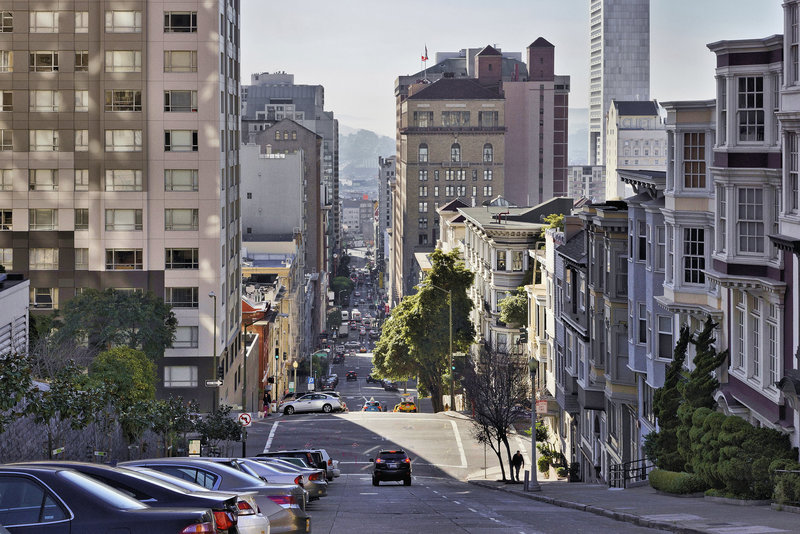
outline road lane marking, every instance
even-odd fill
[[[280,421],[276,421],[272,426],[266,443],[263,451],[264,453],[269,452],[270,447],[277,429],[278,425]]]
[[[478,513],[477,510],[474,509],[470,507],[468,507],[469,510],[474,513]]]
[[[378,495],[378,493],[376,492],[361,492],[360,495]]]
[[[453,502],[458,505],[462,504],[458,501],[455,501],[455,499]]]
[[[460,454],[461,464],[463,464],[459,467],[465,468],[468,467],[464,449],[460,435],[455,421],[451,420],[450,422],[452,426],[456,439],[456,443]]]

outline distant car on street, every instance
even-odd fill
[[[414,413],[418,412],[418,409],[414,402],[408,401],[404,401],[399,403],[394,407],[393,412],[401,412]]]
[[[345,343],[345,347],[349,349],[354,349],[359,348],[360,344],[358,341],[352,340]]]
[[[407,486],[411,486],[411,461],[405,451],[401,450],[383,450],[378,453],[377,457],[374,461],[374,467],[372,477],[372,484],[377,487],[380,482],[390,480],[401,481]],[[371,463],[374,460],[370,459]]]
[[[344,407],[340,398],[330,395],[322,393],[308,393],[295,400],[287,402],[281,405],[280,410],[286,415],[304,412],[319,412],[330,413],[334,411],[343,411]]]
[[[365,353],[369,351],[365,345],[362,345],[359,350],[360,353]]]
[[[369,383],[373,383],[382,384],[383,380],[374,375],[371,374],[366,377],[366,382]]]
[[[356,372],[356,371],[351,370],[346,373],[346,380],[357,380],[358,376]]]
[[[383,383],[384,390],[389,391],[398,391],[398,384],[396,381],[392,381],[384,380]]]

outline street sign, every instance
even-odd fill
[[[542,415],[547,414],[548,402],[547,400],[537,400],[536,403],[536,414],[538,415]]]
[[[315,388],[315,382],[313,377],[308,377],[307,387],[309,391],[313,391]]]
[[[238,419],[239,423],[244,427],[248,427],[251,425],[252,421],[252,417],[250,413],[245,412],[240,414],[239,413]]]
[[[66,450],[65,449],[64,447],[60,447],[53,450],[52,451],[52,455],[57,455],[62,453]]]
[[[201,453],[201,439],[189,439],[189,457],[199,457]]]
[[[94,451],[94,456],[100,457],[104,457],[107,456],[107,452],[103,451]]]
[[[222,380],[216,379],[209,379],[205,380],[205,386],[210,388],[219,387],[222,385]]]
[[[292,392],[293,394],[294,390],[295,384],[292,380],[292,382],[289,382],[288,386],[291,393]]]

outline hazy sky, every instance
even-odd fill
[[[436,52],[494,44],[504,51],[521,52],[540,35],[555,45],[556,73],[571,76],[570,107],[588,107],[588,0],[302,0],[295,2],[272,0],[242,0],[242,82],[248,84],[251,73],[282,71],[293,73],[298,84],[322,84],[325,88],[325,109],[334,111],[341,124],[355,128],[365,128],[394,137],[395,120],[394,81],[398,75],[411,74],[421,69],[420,55],[427,44],[431,66]],[[705,44],[719,40],[763,37],[783,32],[781,0],[651,0],[651,97],[662,101],[712,98],[714,59]]]

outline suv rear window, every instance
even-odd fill
[[[401,461],[407,458],[407,455],[403,452],[382,452],[378,454],[380,458],[386,461]]]

